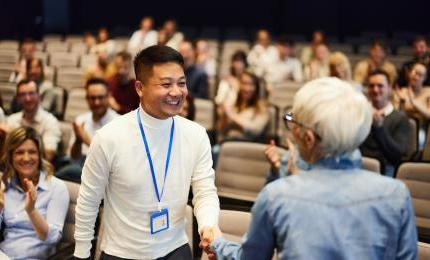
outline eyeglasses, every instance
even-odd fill
[[[87,96],[87,98],[89,101],[93,101],[93,102],[97,100],[103,100],[107,98],[107,95],[101,95],[97,96]]]
[[[37,92],[33,91],[29,92],[25,92],[17,93],[17,97],[19,98],[23,98],[27,96],[30,97],[35,97],[39,94]]]
[[[314,130],[312,128],[305,125],[299,122],[294,119],[293,114],[292,112],[289,112],[285,114],[283,118],[286,128],[291,131],[293,127],[293,124],[295,124],[301,127],[309,129],[313,131],[315,135],[318,140],[321,140],[321,138],[319,134]]]

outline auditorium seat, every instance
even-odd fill
[[[362,167],[363,169],[378,173],[381,173],[381,166],[380,161],[374,158],[368,157],[363,156],[362,159]]]
[[[266,180],[266,176],[270,169],[270,165],[265,156],[264,151],[268,145],[248,142],[232,142],[225,142],[221,145],[219,157],[217,164],[215,181],[218,189],[218,195],[221,197],[246,201],[250,202],[254,202],[258,194],[265,184]]]
[[[86,92],[84,88],[74,88],[70,90],[69,90],[67,102],[64,114],[64,121],[72,123],[75,121],[76,116],[77,116],[86,112],[90,111],[85,97],[86,96]]]
[[[62,68],[61,67],[57,69],[56,80],[56,81],[55,85],[60,86],[69,91],[73,88],[84,88],[84,73],[83,69],[79,68],[71,68],[73,67],[67,68],[66,67]]]
[[[58,68],[61,67],[77,67],[79,60],[79,55],[74,53],[62,52],[51,52],[49,56],[49,64],[50,66],[54,66]]]
[[[430,163],[407,162],[400,165],[397,171],[397,178],[403,181],[409,189],[411,194],[412,199],[415,211],[417,229],[420,240],[430,241]]]
[[[214,128],[215,108],[214,102],[210,100],[195,98],[194,100],[195,108],[196,112],[194,121],[198,123],[203,126],[206,130],[211,130]]]

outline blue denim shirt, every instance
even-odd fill
[[[212,248],[219,259],[271,259],[275,248],[279,259],[389,259],[417,259],[417,238],[414,214],[408,189],[402,182],[360,169],[354,160],[349,160],[345,157],[331,157],[322,159],[309,166],[307,170],[301,169],[300,174],[279,179],[267,185],[259,195],[252,209],[252,221],[247,234],[244,236],[242,245],[219,238],[212,243]]]
[[[69,204],[69,194],[65,183],[53,176],[46,179],[46,174],[41,172],[37,186],[37,198],[35,206],[47,223],[49,228],[46,240],[43,241],[39,239],[24,209],[25,193],[18,184],[17,178],[13,178],[4,194],[5,198],[4,208],[0,215],[0,223],[5,223],[4,239],[0,244],[0,250],[13,259],[46,259],[54,250],[57,242],[60,240],[65,219]]]

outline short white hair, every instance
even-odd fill
[[[358,147],[365,139],[369,133],[372,121],[372,108],[370,104],[362,93],[355,90],[351,84],[334,77],[327,77],[311,81],[304,85],[296,94],[294,99],[292,111],[295,119],[299,122],[313,130],[321,137],[320,150],[322,156],[333,156],[352,151]]]

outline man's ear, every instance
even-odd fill
[[[143,91],[144,85],[141,81],[137,80],[135,82],[135,89],[140,98],[142,98],[143,95]]]
[[[312,150],[315,147],[316,143],[316,138],[315,134],[312,130],[308,129],[307,129],[304,136],[305,144],[308,150]]]

